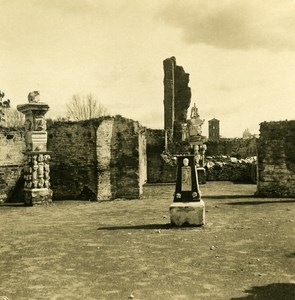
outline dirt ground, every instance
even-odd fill
[[[178,228],[170,227],[169,207],[174,189],[172,185],[152,185],[144,187],[144,197],[139,200],[119,200],[107,202],[70,201],[54,202],[51,206],[34,207],[12,206],[0,206],[0,298],[6,296],[8,300],[31,299],[179,299],[295,299],[295,199],[261,199],[252,196],[256,189],[256,185],[243,185],[226,182],[209,182],[201,186],[202,196],[206,206],[206,225],[202,227]]]

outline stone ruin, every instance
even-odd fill
[[[270,122],[264,122],[260,124],[260,136],[257,143],[258,157],[258,172],[257,195],[263,197],[295,197],[295,120],[290,121]]]
[[[47,125],[44,117],[49,108],[47,104],[40,101],[40,95],[35,92],[29,94],[29,103],[18,105],[18,110],[24,113],[26,117],[25,124],[25,131],[21,130],[9,131],[0,127],[0,203],[9,203],[24,202],[29,205],[49,203],[53,200],[66,199],[81,199],[97,201],[103,201],[118,198],[139,199],[143,191],[143,185],[147,180],[146,135],[146,128],[142,127],[138,122],[118,116],[101,118],[74,122],[57,122]]]
[[[26,115],[26,131],[9,132],[2,128],[0,132],[0,202],[6,202],[11,196],[16,195],[15,199],[20,199],[18,189],[25,184],[27,203],[31,203],[37,199],[35,191],[47,190],[45,198],[41,195],[35,202],[50,201],[50,190],[54,190],[53,199],[81,199],[104,200],[119,198],[139,198],[142,192],[142,185],[146,182],[174,182],[176,166],[165,163],[160,155],[164,149],[176,154],[194,155],[200,167],[204,161],[203,137],[200,127],[203,121],[200,117],[196,105],[191,109],[190,119],[186,119],[191,100],[191,90],[188,86],[189,76],[182,67],[176,66],[176,61],[173,57],[164,60],[164,92],[165,126],[164,130],[155,130],[144,128],[134,121],[119,116],[107,117],[79,122],[56,122],[48,128],[44,117],[49,108],[47,104],[41,102],[39,92],[30,93],[28,97],[29,103],[19,106],[19,110]],[[294,121],[283,122],[263,122],[260,128],[260,137],[257,141],[258,155],[258,174],[257,195],[267,197],[295,197],[294,182],[295,163],[294,152]],[[242,142],[238,140],[222,139],[217,142],[211,140],[212,145],[207,141],[209,155],[217,155],[221,153],[231,154],[252,155],[256,152],[256,142],[246,140]],[[23,162],[22,150],[26,153],[26,161]],[[49,176],[49,154],[51,158]],[[25,172],[23,183],[22,168]]]
[[[175,152],[180,152],[184,150],[185,145],[182,144],[182,124],[186,123],[187,115],[187,111],[190,105],[191,101],[191,90],[188,85],[189,81],[189,74],[184,71],[183,67],[176,65],[176,61],[175,57],[165,59],[163,62],[164,72],[164,119],[165,141],[166,139],[165,148],[166,151]]]
[[[188,85],[189,81],[189,74],[184,71],[183,67],[177,65],[175,57],[165,59],[163,62],[164,72],[164,119],[165,141],[165,151],[175,154],[179,153],[194,154],[197,165],[203,166],[205,150],[206,152],[205,138],[202,134],[202,126],[205,120],[201,119],[195,103],[191,110],[190,119],[187,118],[188,110],[191,103],[191,89]]]
[[[184,71],[183,67],[177,65],[175,57],[164,59],[163,65],[164,69],[164,118],[165,140],[165,150],[162,154],[162,158],[168,163],[171,163],[171,156],[178,154],[190,154],[194,155],[194,159],[197,167],[203,167],[205,162],[205,154],[207,146],[204,144],[206,139],[202,134],[202,126],[205,120],[201,119],[195,103],[191,110],[190,119],[187,119],[188,108],[190,107],[191,101],[191,89],[188,85],[189,81],[189,74]],[[198,173],[202,183],[205,183],[206,179],[205,170],[198,169]]]

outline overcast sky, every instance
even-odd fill
[[[241,137],[243,132],[247,127],[253,133],[259,133],[259,123],[264,121],[294,119],[295,79],[295,0],[287,0],[110,0],[0,0],[1,13],[0,24],[0,60],[1,74],[0,87],[11,100],[14,107],[27,102],[27,96],[30,91],[39,90],[43,101],[51,106],[47,117],[65,116],[65,105],[75,93],[93,93],[112,115],[118,114],[139,121],[142,125],[153,128],[163,128],[163,60],[175,55],[177,64],[183,66],[186,72],[190,73],[190,86],[192,90],[192,106],[195,101],[202,119],[207,119],[202,134],[207,135],[207,121],[215,117],[221,121],[221,135],[225,137]]]

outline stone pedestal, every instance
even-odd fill
[[[178,155],[177,158],[177,179],[175,188],[174,201],[169,207],[171,224],[177,226],[201,226],[205,224],[205,204],[201,198],[201,194],[199,189],[198,174],[195,165],[195,159],[193,155]]]
[[[39,92],[35,91],[30,93],[28,97],[29,103],[17,106],[17,110],[25,114],[25,134],[26,150],[24,153],[26,156],[26,162],[24,168],[24,188],[23,192],[26,205],[47,204],[52,202],[52,191],[50,188],[50,168],[49,163],[50,157],[50,153],[47,149],[47,136],[45,115],[49,108],[49,107],[46,103],[40,102]]]
[[[53,193],[51,189],[47,188],[38,188],[34,189],[25,189],[23,190],[25,202],[25,205],[30,206],[37,205],[41,205],[48,204],[52,202],[52,195]]]
[[[175,202],[171,204],[169,208],[171,224],[177,226],[201,226],[205,224],[205,205],[203,200],[198,201],[200,202]]]

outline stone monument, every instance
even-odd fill
[[[47,149],[47,136],[45,115],[49,108],[48,104],[40,101],[40,94],[37,90],[29,93],[28,98],[28,103],[17,106],[17,110],[25,114],[25,137],[26,149],[24,153],[26,156],[26,160],[24,168],[24,180],[25,180],[23,192],[24,193],[25,205],[47,204],[52,202],[52,191],[50,188],[50,168],[49,163],[50,157],[50,153]]]
[[[201,119],[197,108],[195,102],[194,105],[191,109],[191,115],[189,120],[187,120],[187,139],[191,147],[194,156],[198,174],[199,183],[206,183],[206,175],[204,167],[205,165],[205,154],[207,147],[205,143],[206,139],[202,134],[202,126],[205,121]]]
[[[201,198],[201,194],[199,189],[198,176],[198,172],[197,174],[195,159],[193,155],[178,155],[177,158],[177,177],[175,189],[174,199],[173,203],[169,206],[170,214],[171,224],[178,226],[200,226],[205,224],[205,206],[204,202]]]

